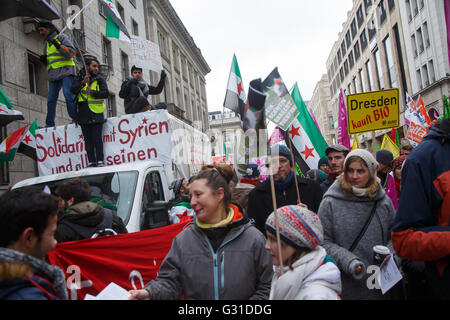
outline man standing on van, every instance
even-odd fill
[[[46,65],[49,85],[47,108],[46,127],[55,127],[56,106],[60,91],[62,87],[65,98],[68,114],[73,120],[75,117],[75,104],[74,97],[70,90],[72,84],[73,78],[76,74],[74,58],[76,54],[75,48],[69,38],[65,34],[58,35],[59,32],[51,22],[47,21],[39,21],[38,26],[39,34],[45,37],[45,54],[40,56],[41,62]]]
[[[165,85],[165,80],[167,76],[164,70],[161,71],[161,77],[159,82],[156,87],[150,85],[143,79],[142,74],[142,69],[135,66],[131,67],[131,77],[124,81],[121,87],[119,94],[120,98],[124,99],[125,107],[125,112],[128,114],[133,114],[147,111],[151,110],[151,106],[148,100],[148,95],[156,95],[160,94],[163,90]]]
[[[71,89],[72,93],[76,94],[77,100],[77,105],[76,122],[80,125],[83,135],[89,163],[87,167],[92,167],[105,166],[104,162],[103,141],[103,125],[105,121],[104,116],[105,105],[104,100],[110,97],[106,80],[98,73],[99,69],[99,61],[95,58],[87,58],[86,63],[87,72],[83,68],[73,82]]]

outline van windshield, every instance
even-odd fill
[[[129,171],[125,172],[116,172],[93,175],[88,175],[80,177],[88,182],[92,190],[92,201],[99,204],[104,207],[116,211],[117,213],[122,219],[125,225],[127,225],[133,204],[138,176],[138,171]],[[32,186],[43,189],[47,186],[51,191],[53,195],[58,185],[62,180],[56,180],[34,185]]]

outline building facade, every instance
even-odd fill
[[[168,0],[116,0],[115,4],[130,34],[149,40],[159,45],[164,69],[168,75],[164,91],[159,95],[151,97],[151,104],[166,102],[170,113],[183,121],[203,131],[208,130],[208,111],[205,76],[211,71],[202,54]],[[0,22],[0,86],[11,101],[14,109],[22,112],[25,119],[21,121],[16,121],[1,129],[0,135],[2,140],[13,131],[37,119],[39,126],[44,127],[47,110],[48,83],[46,77],[46,68],[39,62],[39,56],[44,53],[44,40],[37,31],[36,26],[37,19],[18,17]],[[102,73],[107,77],[110,96],[106,102],[107,108],[104,114],[110,117],[124,114],[124,102],[118,95],[122,83],[130,74],[130,70],[133,63],[131,44],[117,39],[106,37],[106,14],[98,1],[93,1],[72,23],[72,31],[65,32],[78,48],[77,64],[82,67],[81,56],[86,54],[95,56],[100,60]],[[18,153],[14,161],[2,165],[0,169],[0,188],[37,175],[37,167],[35,161]],[[65,18],[53,21],[60,31],[67,21],[90,1],[84,0],[51,1],[51,5]],[[71,122],[67,112],[64,97],[61,91],[57,107],[55,125],[63,125]],[[159,74],[152,71],[144,70],[143,79],[155,86],[159,80]]]
[[[437,112],[437,115],[442,115],[443,107],[443,94],[447,95],[450,91],[450,71],[446,27],[446,20],[444,14],[444,0],[429,1],[421,0],[403,0],[399,2],[405,39],[407,61],[410,69],[412,87],[410,94],[416,101],[419,95],[423,98],[424,103],[429,111],[430,116],[436,116],[434,110]]]
[[[235,143],[236,139],[235,134],[241,130],[241,121],[239,116],[233,112],[227,112],[215,111],[213,112],[209,112],[209,135],[211,139],[212,156],[217,156],[225,154],[225,146],[230,154],[234,154],[236,149]]]
[[[330,86],[327,74],[323,74],[321,80],[317,83],[313,93],[313,95],[309,103],[309,108],[312,112],[316,119],[320,130],[327,143],[330,145],[336,143],[337,134],[336,131],[334,110],[331,107],[329,103],[330,101]]]
[[[339,95],[341,87],[346,95],[365,92],[396,88],[400,88],[400,116],[401,122],[400,135],[404,136],[403,129],[404,124],[403,117],[406,92],[411,92],[411,77],[406,58],[406,49],[403,33],[403,26],[397,1],[391,0],[354,0],[352,9],[347,13],[347,19],[343,24],[343,29],[339,34],[338,39],[333,46],[326,64],[330,85],[331,94],[330,107],[333,111],[334,119],[337,119]],[[359,139],[363,147],[375,149],[375,145],[379,145],[386,130],[360,134]]]
[[[400,88],[400,124],[399,133],[401,138],[405,136],[408,128],[404,124],[405,97],[407,92],[416,102],[420,94],[431,116],[442,115],[443,106],[442,97],[449,94],[449,78],[450,74],[444,5],[444,0],[427,1],[421,0],[354,0],[352,8],[347,14],[347,19],[343,24],[337,40],[333,46],[326,63],[330,94],[328,108],[321,103],[321,109],[316,107],[324,79],[320,80],[313,94],[313,112],[324,130],[324,136],[328,143],[335,142],[336,131],[327,132],[327,127],[324,123],[324,113],[329,112],[330,127],[337,127],[339,93],[341,87],[346,95],[395,88]],[[386,130],[358,134],[362,147],[373,150],[379,145]]]

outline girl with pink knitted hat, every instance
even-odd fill
[[[270,300],[340,300],[341,285],[340,272],[332,259],[328,257],[326,251],[321,245],[323,238],[323,229],[319,217],[308,209],[298,206],[291,205],[282,207],[277,210],[277,216],[281,245],[281,256],[277,244],[275,217],[273,212],[268,218],[265,225],[266,229],[267,239],[265,248],[271,255],[274,271],[270,295]]]

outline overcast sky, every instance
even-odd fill
[[[199,0],[169,0],[202,53],[212,71],[206,76],[206,87],[209,111],[222,110],[233,53],[236,54],[246,93],[248,93],[248,85],[251,80],[259,78],[263,80],[277,66],[281,75],[289,90],[297,80],[303,100],[310,100],[317,82],[326,71],[326,61],[347,17],[347,12],[352,9],[352,0]]]

